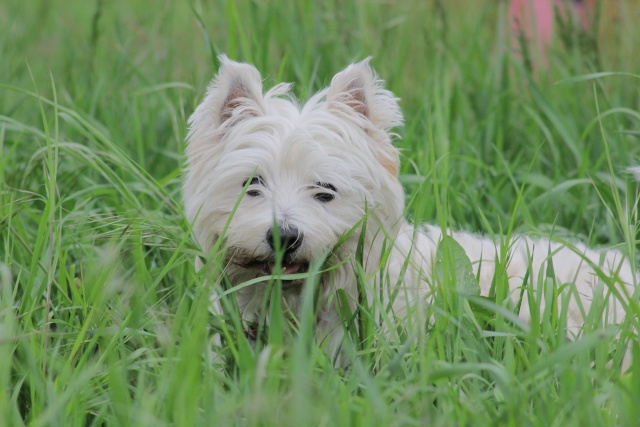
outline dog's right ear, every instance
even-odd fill
[[[233,61],[222,54],[219,58],[221,66],[218,73],[210,85],[204,100],[197,108],[189,120],[192,132],[206,128],[223,132],[246,118],[259,116],[263,114],[263,105],[262,82],[260,74],[256,68],[248,64]]]

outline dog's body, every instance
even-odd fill
[[[316,330],[319,339],[328,338],[334,350],[340,344],[341,335],[340,320],[331,296],[334,289],[344,289],[354,306],[357,300],[355,256],[359,243],[363,249],[362,266],[374,289],[384,288],[380,295],[390,296],[395,315],[400,316],[412,305],[430,302],[433,282],[433,267],[437,246],[443,235],[441,228],[427,225],[417,229],[403,220],[404,192],[397,178],[399,158],[390,130],[403,122],[396,98],[384,88],[366,61],[352,65],[334,77],[330,86],[312,97],[304,106],[299,106],[288,94],[289,85],[279,84],[263,95],[260,75],[253,66],[233,62],[222,56],[220,70],[203,101],[191,118],[187,152],[188,164],[184,195],[187,218],[192,222],[194,234],[205,253],[209,253],[220,238],[224,239],[227,256],[227,274],[232,284],[238,285],[249,280],[278,273],[289,275],[306,272],[313,260],[327,257],[327,263],[340,266],[321,276],[319,283],[324,304],[317,318]],[[494,240],[467,233],[448,233],[463,247],[471,261],[483,294],[488,293],[492,283],[497,256],[508,253],[507,272],[511,292],[519,294],[526,274],[532,284],[538,283],[538,275],[547,271],[549,257],[559,283],[574,283],[580,298],[573,298],[569,305],[568,327],[578,329],[595,293],[608,292],[613,282],[617,295],[632,295],[637,278],[630,264],[619,251],[593,251],[578,243],[569,248],[545,239],[537,240],[522,236],[515,237],[504,252]],[[243,319],[249,322],[260,321],[266,287],[265,282],[237,289],[236,295]],[[282,283],[284,304],[294,311],[300,306],[302,279]],[[620,322],[624,315],[621,300],[611,297],[605,323]],[[526,291],[519,316],[529,319]],[[280,272],[274,271],[278,250],[283,253]],[[599,275],[613,278],[606,287],[601,284]],[[361,224],[366,216],[366,234],[361,237]],[[388,259],[381,268],[381,257]]]

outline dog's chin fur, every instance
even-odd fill
[[[316,323],[318,339],[329,339],[333,351],[339,346],[342,334],[338,314],[331,301],[331,293],[338,288],[344,289],[355,307],[356,300],[355,254],[359,243],[363,249],[362,265],[366,277],[389,279],[374,286],[386,288],[380,295],[397,295],[391,303],[394,313],[401,316],[410,306],[430,302],[432,264],[443,230],[430,225],[415,227],[403,220],[404,194],[398,179],[399,155],[392,143],[391,129],[403,123],[398,101],[376,76],[367,60],[351,65],[334,77],[329,87],[317,93],[305,105],[299,105],[290,94],[288,84],[280,84],[263,94],[261,75],[253,66],[232,61],[222,55],[220,70],[208,89],[206,96],[189,120],[186,177],[184,191],[185,211],[197,240],[205,253],[209,253],[220,238],[224,239],[227,259],[226,273],[232,284],[237,285],[262,276],[304,273],[314,261],[325,258],[339,266],[321,276],[319,286],[324,303]],[[537,283],[538,272],[543,272],[551,253],[556,276],[561,283],[574,282],[581,297],[580,304],[573,300],[569,307],[569,328],[579,328],[582,323],[581,304],[587,312],[597,287],[598,271],[614,277],[626,296],[633,294],[637,274],[619,251],[593,251],[578,242],[569,248],[545,239],[539,240],[518,236],[510,244],[507,271],[511,288],[516,293],[528,269],[533,283]],[[494,240],[471,234],[447,232],[461,244],[472,262],[483,293],[489,292],[500,247]],[[280,262],[281,271],[275,272],[276,256],[266,234],[275,226],[299,231],[300,245]],[[242,287],[235,293],[243,318],[249,322],[258,321],[266,287],[260,283],[253,286]],[[295,312],[299,307],[304,280],[284,281],[283,302]],[[608,322],[619,322],[623,317],[622,303],[611,298]],[[383,247],[391,250],[383,272],[379,272]],[[526,293],[520,316],[529,320]],[[394,293],[394,286],[402,286],[401,292]],[[358,227],[366,216],[366,228]]]

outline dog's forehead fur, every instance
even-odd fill
[[[381,183],[378,175],[379,165],[365,138],[357,135],[365,133],[361,128],[349,129],[349,123],[340,123],[344,119],[332,117],[324,108],[301,113],[283,115],[279,110],[261,117],[249,118],[240,126],[231,129],[220,140],[219,179],[229,179],[225,172],[243,175],[245,179],[254,173],[261,176],[269,184],[285,184],[293,179],[301,187],[319,182],[328,182],[344,191],[353,187],[357,191],[363,191],[372,186],[379,187]]]

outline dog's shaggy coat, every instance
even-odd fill
[[[524,276],[533,287],[541,274],[547,274],[550,259],[558,284],[576,284],[563,288],[570,295],[568,328],[579,329],[595,295],[612,291],[624,300],[634,292],[637,276],[621,252],[592,250],[577,242],[567,247],[552,240],[515,236],[504,251],[496,241],[473,234],[445,231],[431,225],[416,227],[403,220],[404,192],[398,180],[399,152],[393,145],[391,129],[403,123],[397,97],[384,88],[367,61],[353,64],[335,76],[329,87],[315,94],[305,105],[299,105],[289,93],[289,84],[280,84],[263,94],[261,76],[254,67],[221,57],[221,66],[204,99],[190,119],[184,199],[186,213],[204,253],[209,253],[220,238],[225,242],[228,278],[234,286],[265,275],[305,273],[312,261],[327,258],[327,265],[343,264],[322,276],[319,283],[323,304],[317,318],[316,331],[319,340],[327,338],[332,349],[338,349],[343,332],[332,297],[334,289],[344,289],[354,305],[357,299],[355,254],[360,238],[363,250],[362,268],[371,281],[371,290],[383,288],[382,298],[390,298],[393,314],[398,319],[414,304],[428,304],[432,295],[434,262],[437,246],[444,234],[449,234],[465,249],[485,296],[491,287],[498,255],[507,252],[506,269],[513,298],[521,294]],[[238,289],[236,295],[241,314],[246,322],[258,322],[266,317],[261,311],[267,281]],[[295,312],[298,308],[304,280],[282,281],[284,303]],[[612,295],[603,323],[617,323],[624,317],[623,302]],[[524,292],[519,317],[529,321],[528,292]],[[362,223],[366,216],[366,234],[361,237]],[[389,256],[381,268],[381,256]],[[610,277],[605,286],[600,279]],[[284,252],[281,261],[275,255]],[[274,272],[276,264],[283,268]]]

